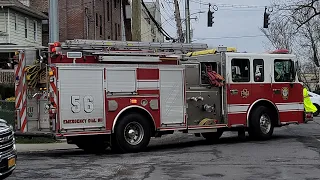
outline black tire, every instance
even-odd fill
[[[201,134],[208,142],[213,143],[217,142],[220,138],[222,135],[224,131],[221,129],[217,129],[217,132],[201,133]]]
[[[273,133],[274,127],[274,121],[273,123],[274,118],[276,118],[274,114],[268,108],[264,106],[258,106],[253,110],[253,114],[250,116],[249,127],[249,131],[248,129],[249,134],[252,139],[261,140],[267,140],[271,138]],[[264,126],[266,129],[262,128],[260,124],[260,120],[262,117],[263,116],[268,119],[263,119],[265,123]],[[270,127],[269,125],[270,123]]]
[[[313,116],[316,117],[318,116],[320,112],[319,113],[320,109],[320,106],[318,104],[314,104],[315,107],[316,105],[317,110],[314,114],[313,112]]]
[[[124,116],[120,119],[119,118],[118,122],[115,127],[114,134],[112,134],[111,147],[113,152],[117,153],[121,153],[136,152],[144,151],[148,145],[150,141],[151,135],[151,127],[149,123],[145,117],[137,113],[131,113]],[[138,138],[136,142],[132,142],[130,143],[128,142],[130,138]],[[131,135],[135,137],[128,137],[130,136],[129,132],[131,132]]]

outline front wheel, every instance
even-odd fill
[[[249,128],[249,134],[252,138],[256,139],[265,140],[270,139],[273,133],[274,128],[274,124],[272,120],[275,118],[270,109],[264,106],[260,106],[256,108],[255,108],[252,115],[251,115],[249,123],[250,123]]]
[[[145,117],[139,114],[135,113],[131,113],[127,115],[118,120],[117,126],[116,124],[114,135],[113,133],[112,138],[112,143],[111,148],[112,148],[114,152],[137,152],[145,150],[148,145],[150,141],[151,135],[151,127]]]

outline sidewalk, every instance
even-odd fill
[[[60,142],[62,143],[58,143],[38,144],[16,144],[18,154],[19,153],[37,152],[40,152],[54,150],[64,150],[75,149],[79,148],[77,146],[72,144],[68,144],[65,142]]]

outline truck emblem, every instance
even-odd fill
[[[289,91],[288,87],[283,87],[281,91],[282,91],[282,98],[285,100],[287,100],[289,95]]]
[[[241,91],[241,95],[243,98],[247,98],[249,96],[249,92],[248,89],[244,89]]]

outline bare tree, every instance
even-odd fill
[[[277,0],[277,2],[273,4],[273,7],[276,7],[270,16],[272,17],[270,25],[268,29],[261,28],[261,30],[266,36],[274,48],[278,49],[283,48],[288,49],[292,53],[296,54],[301,63],[298,72],[298,77],[310,90],[311,86],[309,83],[310,79],[310,75],[318,79],[319,79],[318,74],[319,61],[320,35],[320,0],[293,0],[289,1],[287,0],[283,4]]]
[[[320,0],[284,0],[284,2],[282,2],[279,0],[274,0],[273,4],[272,6],[276,8],[279,11],[287,11],[291,12],[287,15],[291,16],[295,16],[297,14],[301,15],[302,14],[304,15],[302,19],[300,19],[297,27],[296,28],[298,29],[307,23],[315,18],[320,16],[320,11],[319,6],[320,8]]]
[[[317,89],[317,83],[319,83],[319,74],[316,66],[312,63],[306,63],[302,64],[299,64],[299,66],[297,69],[298,72],[297,73],[299,81],[303,83],[310,91],[313,89]],[[315,87],[311,85],[316,84],[316,87]]]
[[[260,28],[260,29],[263,33],[268,39],[272,45],[275,49],[288,49],[291,53],[292,51],[295,38],[295,32],[293,28],[292,27],[292,23],[290,23],[286,17],[282,18],[277,17],[277,18],[272,21],[268,29]]]
[[[302,0],[297,3],[296,7],[293,8],[292,14],[293,16],[296,14],[301,14],[303,15],[301,19],[297,22],[299,22],[297,29],[301,27],[315,18],[319,16],[320,16],[320,8],[319,10],[320,4],[320,0]]]

